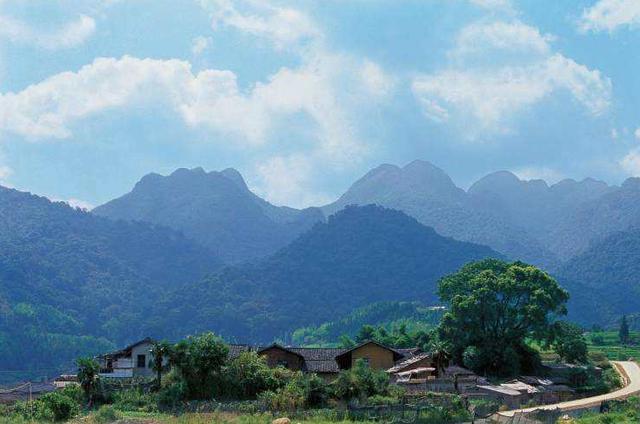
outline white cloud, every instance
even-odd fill
[[[14,43],[27,44],[50,50],[54,50],[75,47],[82,44],[95,32],[96,26],[94,19],[85,15],[80,15],[77,19],[54,31],[49,32],[31,27],[25,23],[4,15],[0,15],[0,38],[4,38],[9,40]]]
[[[621,27],[634,27],[640,25],[640,1],[636,0],[600,0],[590,8],[584,10],[579,25],[579,29],[583,31],[592,31],[596,32],[603,31],[607,31],[612,32]]]
[[[541,34],[537,28],[524,24],[518,21],[510,22],[504,22],[499,21],[488,24],[478,23],[469,25],[462,30],[457,37],[455,49],[452,53],[453,56],[465,56],[470,54],[479,52],[485,54],[490,49],[495,49],[503,51],[524,52],[529,55],[534,54],[548,54],[551,48],[549,42],[553,41],[554,37],[548,34]]]
[[[313,190],[313,184],[317,176],[315,166],[320,162],[303,155],[295,154],[288,156],[275,156],[257,166],[257,173],[261,183],[255,188],[256,192],[262,195],[277,205],[286,205],[296,207],[303,207],[323,205],[331,201],[331,197],[322,193],[318,193]]]
[[[4,165],[0,165],[0,184],[5,184],[5,180],[12,175],[13,171],[9,166]]]
[[[632,176],[640,176],[640,148],[634,148],[627,153],[619,163],[622,169],[628,174]]]
[[[470,0],[471,3],[477,6],[488,9],[492,9],[509,8],[511,4],[510,0]]]
[[[395,83],[394,79],[389,75],[377,64],[369,60],[365,60],[360,70],[361,79],[368,93],[374,96],[386,96],[393,90]]]
[[[617,129],[614,128],[610,130],[611,137],[613,140],[617,140],[619,137],[619,133]]]
[[[513,173],[523,180],[532,180],[541,179],[545,181],[550,184],[553,184],[565,178],[566,178],[564,174],[554,169],[546,167],[540,167],[533,166],[529,167],[525,167],[514,170]]]
[[[636,138],[636,139],[640,140],[640,128],[637,128],[634,133],[634,135]]]
[[[363,152],[364,145],[358,140],[351,113],[371,106],[371,96],[366,95],[372,87],[383,92],[387,87],[384,78],[371,80],[370,75],[360,73],[360,69],[375,66],[349,57],[325,53],[296,69],[282,68],[264,82],[259,82],[246,90],[239,89],[235,73],[229,71],[209,69],[193,74],[190,63],[180,60],[165,60],[143,59],[126,56],[119,58],[99,58],[75,72],[63,72],[15,93],[0,94],[0,130],[32,139],[64,139],[72,136],[73,125],[84,119],[115,109],[134,106],[141,107],[162,104],[178,113],[189,126],[207,128],[249,145],[259,145],[276,138],[273,133],[278,124],[301,114],[310,118],[313,125],[307,127],[316,148],[335,164],[351,162]],[[345,86],[353,87],[347,94],[341,88]],[[358,89],[364,93],[360,96],[354,95]]]
[[[88,211],[92,210],[95,206],[89,202],[79,199],[72,198],[68,199],[51,199],[52,202],[60,202],[65,203],[72,207],[73,208],[79,208],[83,210]]]
[[[437,122],[445,122],[457,117],[468,132],[506,133],[510,131],[511,118],[556,92],[563,91],[567,92],[593,115],[599,115],[609,107],[611,94],[611,82],[597,70],[592,70],[559,53],[553,53],[549,43],[553,38],[547,35],[542,35],[537,29],[518,22],[509,23],[496,22],[487,24],[473,24],[462,30],[450,55],[456,59],[455,64],[433,74],[425,74],[415,77],[412,84],[412,90],[427,117]],[[509,60],[511,51],[516,51],[526,56],[526,60]],[[478,64],[475,59],[478,54],[486,56],[483,64]],[[506,54],[507,60],[500,60]]]
[[[192,41],[191,51],[194,56],[197,56],[201,54],[211,46],[212,41],[211,37],[197,36]]]
[[[231,27],[255,36],[264,37],[272,41],[277,48],[284,48],[302,41],[321,37],[322,33],[312,19],[301,11],[292,8],[275,6],[268,1],[252,0],[200,0],[200,4],[211,14],[213,28],[215,29],[221,26]]]

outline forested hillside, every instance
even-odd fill
[[[269,341],[276,337],[285,337],[289,331],[299,327],[325,322],[350,312],[355,308],[379,301],[418,301],[432,305],[437,299],[435,292],[437,280],[468,262],[488,257],[501,257],[498,253],[484,246],[458,241],[438,235],[432,228],[426,227],[401,212],[386,209],[376,206],[349,207],[330,217],[327,223],[320,223],[288,246],[256,266],[230,268],[207,280],[191,284],[170,295],[165,303],[159,305],[159,314],[169,323],[178,323],[184,326],[183,332],[212,329],[226,336],[233,336],[241,341]]]
[[[302,210],[285,207],[276,207],[257,196],[249,190],[240,174],[235,169],[227,169],[220,172],[206,172],[201,168],[189,169],[179,169],[168,176],[150,174],[141,179],[130,193],[94,209],[93,213],[113,219],[148,222],[165,226],[182,232],[187,236],[207,247],[226,262],[232,263],[258,259],[272,254],[323,218],[322,211],[313,208]]]
[[[50,369],[70,361],[82,354],[104,351],[124,342],[143,336],[149,319],[146,313],[158,297],[178,284],[199,279],[218,268],[221,263],[212,253],[172,230],[141,223],[114,222],[44,198],[0,187],[0,368],[6,370]]]
[[[640,312],[640,228],[623,232],[616,233],[593,245],[580,255],[566,263],[559,272],[559,281],[568,289],[572,296],[569,306],[569,311],[572,318],[586,324],[611,325],[616,325],[623,314],[632,314]]]
[[[400,328],[404,328],[408,332],[424,329],[434,328],[438,323],[444,312],[444,308],[424,305],[418,302],[384,301],[386,302],[378,302],[358,308],[344,316],[337,319],[314,326],[300,328],[294,331],[291,338],[294,345],[307,346],[334,346],[340,343],[343,336],[354,339],[364,326],[378,326],[390,331]]]

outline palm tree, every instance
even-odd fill
[[[436,369],[436,374],[439,378],[443,374],[445,369],[448,364],[451,357],[450,349],[447,343],[440,340],[441,339],[436,339],[431,341],[429,346]]]
[[[162,378],[162,374],[166,367],[166,361],[169,357],[171,352],[171,345],[166,341],[154,342],[150,352],[153,358],[153,362],[152,367],[156,373],[157,377],[156,383],[159,390],[161,388]]]
[[[93,403],[93,399],[97,388],[100,368],[98,363],[93,358],[81,358],[77,360],[78,370],[77,378],[84,393],[88,401],[88,407],[91,407]]]

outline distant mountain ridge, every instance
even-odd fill
[[[467,262],[502,255],[487,247],[443,237],[402,212],[370,205],[361,207],[348,207],[316,225],[289,245],[268,258],[254,265],[230,267],[205,280],[188,284],[167,296],[166,303],[158,304],[158,315],[167,322],[188,324],[182,329],[183,333],[212,329],[226,336],[235,336],[240,340],[269,341],[301,326],[315,325],[349,313],[355,308],[382,301],[419,301],[429,304],[437,303],[436,284],[439,278],[457,269]],[[175,304],[184,305],[179,310],[171,306]]]
[[[275,206],[257,196],[249,190],[243,178],[237,170],[229,168],[219,172],[206,172],[201,168],[187,169],[181,168],[167,176],[148,174],[137,183],[131,192],[96,208],[91,212],[109,218],[154,223],[178,230],[215,252],[217,256],[229,263],[234,263],[258,259],[273,253],[290,242],[301,233],[307,230],[315,223],[324,219],[321,210],[312,208],[302,210]]]
[[[617,199],[629,191],[625,188],[632,183],[630,178],[622,187],[612,187],[603,182],[588,178],[580,182],[568,179],[549,185],[542,180],[523,181],[509,171],[500,171],[487,175],[476,182],[466,191],[458,187],[444,171],[428,162],[416,160],[403,167],[386,164],[375,168],[353,184],[336,202],[322,207],[325,214],[331,214],[350,204],[360,205],[375,204],[403,211],[424,224],[432,227],[442,235],[489,246],[513,259],[523,260],[550,269],[557,269],[562,262],[581,252],[591,243],[601,239],[611,232],[606,223],[608,206],[597,208],[598,203],[609,200],[612,205],[618,205]],[[625,210],[632,210],[633,219],[621,216],[615,230],[627,228],[637,220],[640,224],[640,208],[630,204]],[[576,224],[575,216],[581,216],[584,224],[594,226],[588,231]],[[640,191],[636,194],[625,197],[640,200]],[[574,246],[566,240],[576,239]]]

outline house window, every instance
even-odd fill
[[[281,359],[277,360],[277,366],[284,367],[284,368],[288,368],[288,361],[286,360]]]
[[[370,358],[366,357],[362,357],[364,358],[361,358],[366,365],[369,366],[370,366]]]
[[[137,356],[137,368],[146,368],[146,355],[142,354],[138,355]]]

